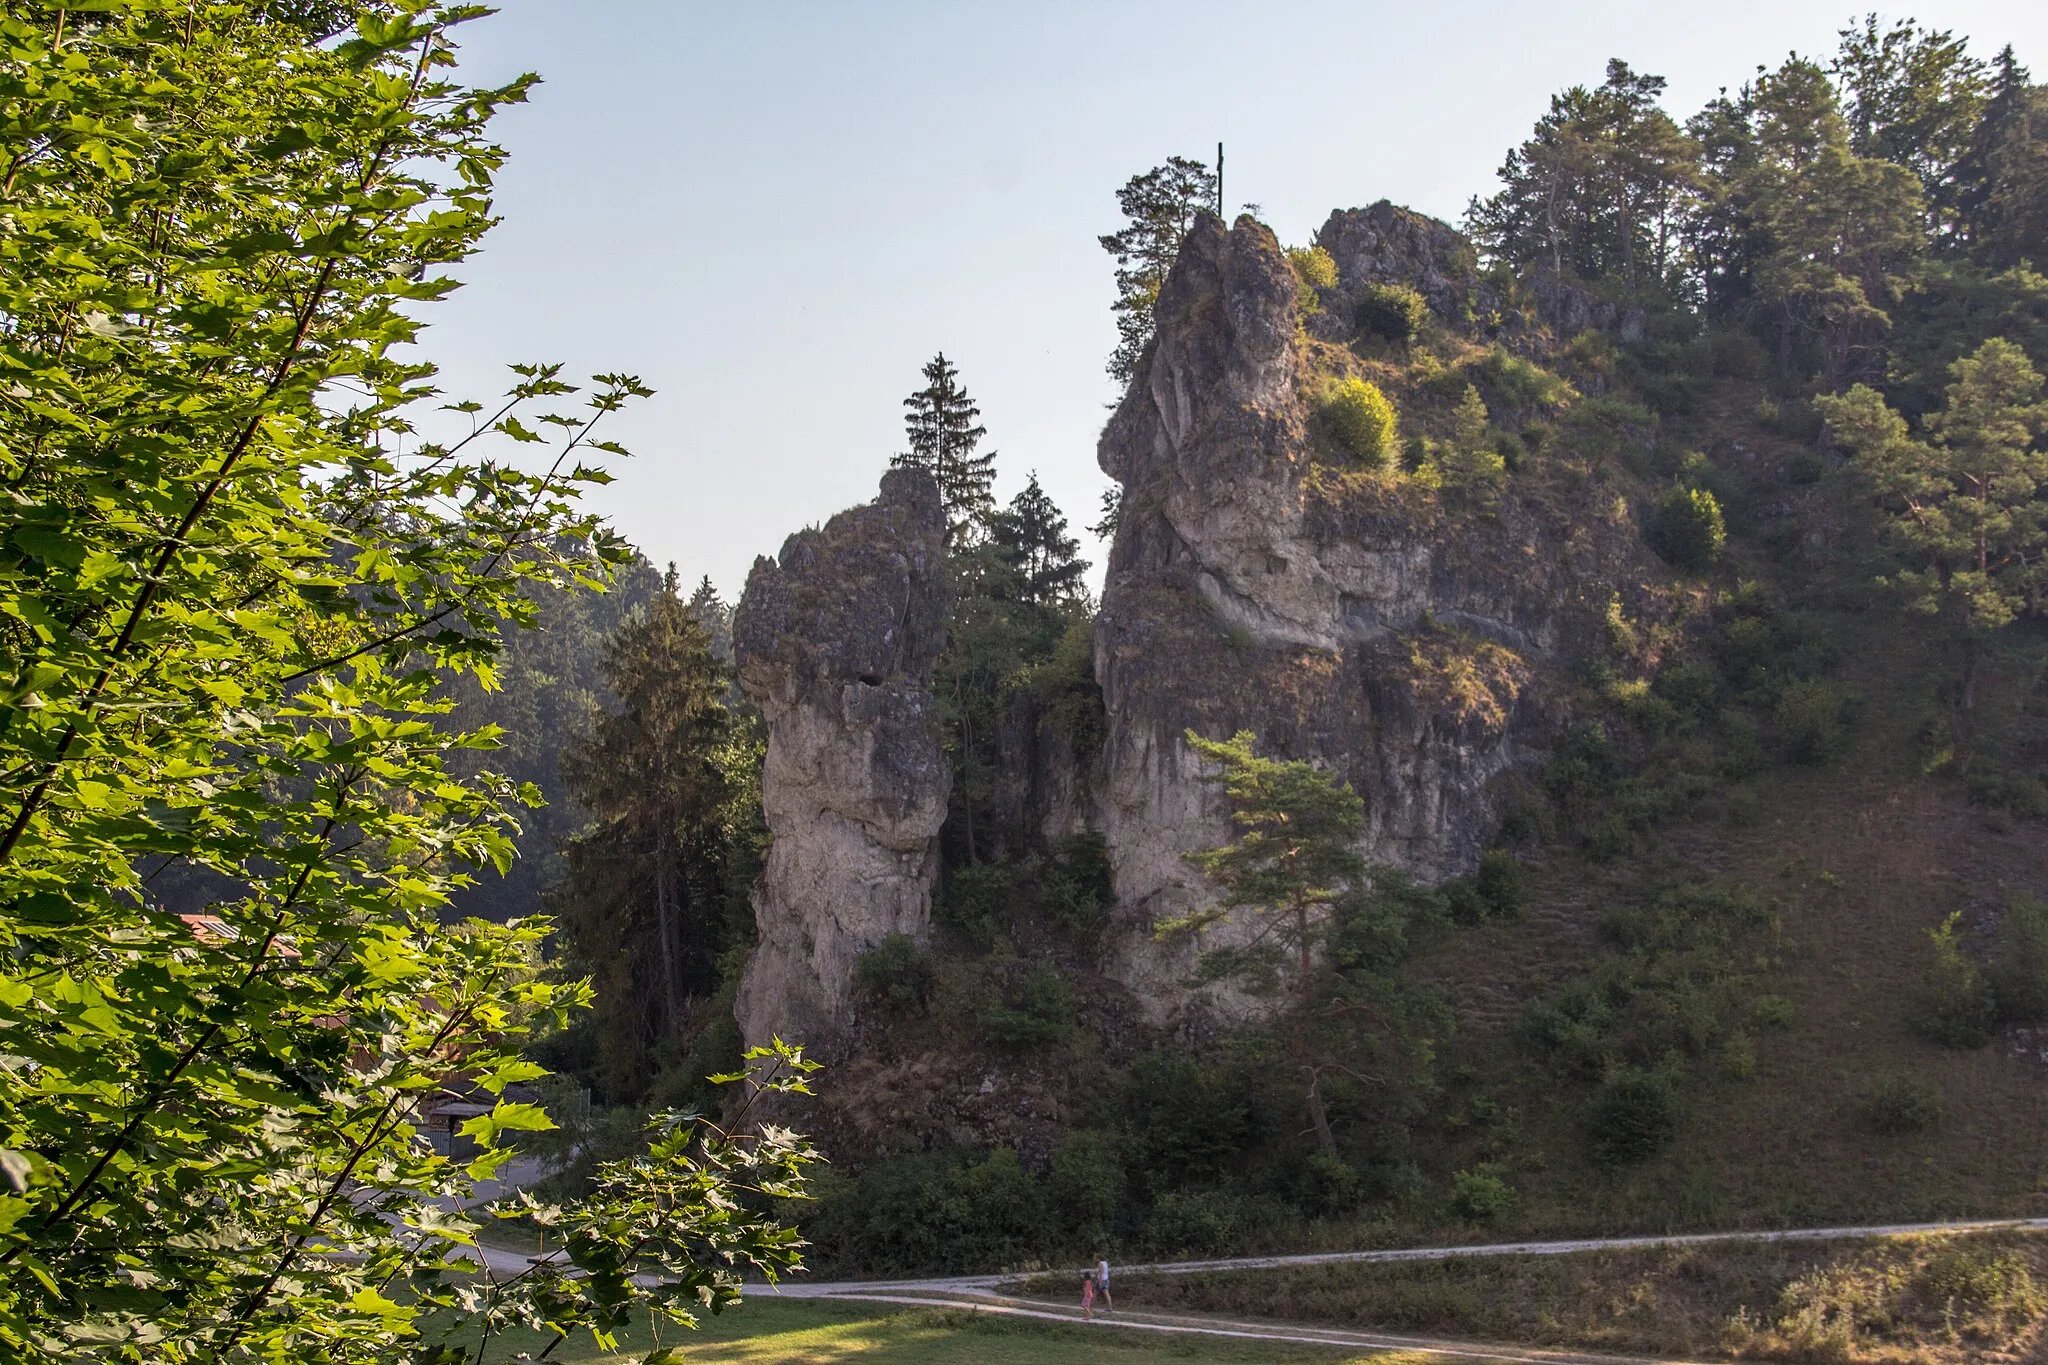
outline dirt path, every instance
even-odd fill
[[[1693,1246],[1727,1242],[1779,1242],[1849,1240],[1921,1233],[1984,1231],[2004,1229],[2048,1230],[2048,1218],[2013,1219],[1780,1230],[1760,1230],[1334,1252],[1157,1263],[1117,1265],[1116,1274],[1186,1274],[1210,1271],[1248,1270],[1344,1263],[1376,1263],[1486,1256],[1563,1255],[1594,1251]],[[1025,1278],[1013,1273],[883,1281],[786,1282],[773,1292],[800,1297],[845,1297],[861,1293],[955,1293],[994,1290]],[[1066,1274],[1078,1284],[1084,1268],[1076,1267]]]
[[[1455,1359],[1518,1362],[1522,1365],[1651,1365],[1652,1358],[1538,1350],[1477,1342],[1144,1311],[1107,1312],[1087,1320],[1077,1306],[1004,1292],[1021,1278],[1011,1273],[881,1281],[808,1282],[797,1280],[749,1287],[751,1294],[949,1308],[1103,1328],[1433,1355]],[[1664,1235],[1337,1252],[1124,1265],[1116,1266],[1116,1274],[1182,1274],[1342,1263],[1364,1263],[1523,1255],[1548,1256],[1608,1250],[1695,1246],[1729,1242],[1782,1242],[1847,1240],[1911,1234],[2019,1229],[2048,1231],[2048,1217],[1978,1221]],[[520,1253],[484,1246],[485,1257],[495,1275],[511,1277],[528,1269],[532,1261]],[[1077,1285],[1085,1271],[1077,1267],[1066,1276]],[[1655,1358],[1655,1365],[1679,1365],[1668,1358]]]
[[[1016,1275],[975,1275],[891,1281],[817,1282],[788,1281],[779,1286],[754,1290],[786,1296],[950,1308],[1105,1328],[1423,1354],[1457,1359],[1520,1362],[1524,1365],[1650,1365],[1652,1358],[1538,1350],[1478,1342],[1141,1311],[1105,1313],[1088,1320],[1077,1306],[1003,1292],[1020,1280]],[[1844,1240],[1911,1234],[2015,1229],[2048,1230],[2048,1217],[1978,1221],[1665,1235],[1320,1253],[1126,1265],[1117,1267],[1117,1273],[1183,1274],[1330,1264],[1438,1260],[1475,1256],[1560,1255],[1608,1250],[1695,1246],[1726,1242],[1785,1242]],[[1085,1271],[1076,1267],[1067,1276],[1077,1284]],[[1655,1358],[1657,1365],[1676,1365],[1668,1358]]]

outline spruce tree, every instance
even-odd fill
[[[978,453],[977,448],[987,429],[978,423],[980,411],[958,381],[958,372],[941,352],[922,369],[927,386],[905,399],[908,450],[893,457],[891,466],[923,469],[937,481],[948,521],[947,546],[952,548],[982,540],[995,507],[992,493],[996,452]]]
[[[1034,606],[1055,607],[1072,601],[1079,595],[1082,576],[1090,565],[1079,557],[1079,541],[1068,533],[1067,520],[1039,483],[1034,470],[1025,487],[993,521],[992,536],[1018,570],[1017,592],[1020,601]]]
[[[1108,372],[1120,383],[1129,383],[1154,332],[1154,307],[1163,284],[1198,213],[1214,204],[1218,189],[1216,174],[1202,161],[1173,157],[1164,165],[1135,176],[1116,192],[1118,204],[1129,223],[1121,231],[1099,237],[1100,244],[1115,258],[1118,299],[1113,306],[1120,340],[1108,364]]]
[[[645,618],[622,627],[606,648],[603,672],[623,708],[600,713],[564,754],[561,771],[571,795],[593,818],[566,846],[566,875],[552,898],[573,949],[595,978],[601,1071],[615,1098],[637,1095],[651,1078],[656,1048],[684,1037],[692,1001],[717,989],[719,953],[730,939],[724,861],[735,784],[724,763],[731,724],[727,671],[714,655],[712,637],[682,597],[672,565]]]

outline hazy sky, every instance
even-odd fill
[[[1791,50],[1826,55],[1852,9],[1810,0],[1722,0],[1718,3],[1156,3],[1152,0],[777,3],[772,0],[499,0],[502,13],[464,29],[465,66],[477,81],[537,70],[546,84],[497,126],[513,156],[497,197],[505,220],[464,274],[471,284],[433,312],[427,343],[455,395],[494,392],[507,362],[561,359],[572,372],[628,371],[658,389],[612,432],[636,452],[597,503],[646,554],[736,595],[755,554],[776,552],[786,534],[869,497],[902,435],[900,403],[935,350],[955,360],[999,451],[1005,499],[1033,469],[1078,528],[1094,520],[1102,488],[1093,448],[1113,393],[1102,366],[1113,343],[1111,262],[1095,238],[1119,225],[1112,193],[1128,176],[1176,154],[1208,158],[1223,140],[1229,209],[1254,201],[1285,243],[1305,243],[1331,210],[1387,198],[1454,221],[1560,87],[1598,82],[1611,55],[1668,78],[1667,106],[1677,118]],[[1893,13],[1969,35],[1981,56],[2010,41],[2039,77],[2048,65],[2048,5],[2034,0],[1944,0]]]

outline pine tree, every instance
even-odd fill
[[[1756,153],[1738,188],[1764,243],[1753,272],[1757,293],[1778,315],[1780,373],[1791,376],[1795,344],[1804,336],[1821,342],[1824,387],[1835,390],[1858,372],[1882,374],[1882,339],[1891,322],[1884,306],[1898,293],[1897,268],[1925,247],[1924,206],[1915,174],[1901,166],[1856,154],[1831,81],[1817,65],[1794,57],[1756,82],[1750,108]]]
[[[1953,242],[1961,237],[1962,172],[1993,85],[1987,64],[1967,54],[1967,42],[1945,31],[1924,30],[1911,20],[1902,20],[1882,31],[1874,13],[1859,27],[1844,28],[1832,71],[1844,93],[1853,152],[1909,168],[1919,178],[1929,211],[1929,230],[1937,242]]]
[[[731,937],[723,863],[735,784],[724,763],[731,726],[727,670],[714,656],[711,637],[682,598],[672,565],[645,618],[621,628],[606,648],[603,672],[623,709],[599,713],[562,758],[563,778],[573,798],[593,819],[566,847],[567,874],[552,898],[571,944],[595,979],[602,1072],[615,1096],[637,1095],[652,1075],[655,1048],[684,1036],[692,1001],[718,987],[718,956]]]
[[[1212,979],[1236,978],[1253,986],[1291,976],[1292,1014],[1289,1027],[1291,1060],[1307,1079],[1305,1104],[1322,1149],[1333,1154],[1337,1147],[1320,1093],[1320,1069],[1309,1055],[1310,1005],[1323,981],[1319,961],[1345,901],[1363,889],[1370,869],[1355,847],[1365,828],[1365,803],[1348,784],[1308,763],[1261,757],[1254,752],[1255,735],[1242,730],[1226,741],[1206,740],[1190,729],[1185,738],[1198,757],[1217,768],[1206,779],[1224,789],[1239,836],[1232,843],[1186,855],[1224,893],[1217,906],[1158,924],[1159,938],[1197,932],[1237,914],[1246,926],[1244,942],[1203,953],[1202,974]]]
[[[1696,174],[1697,148],[1657,105],[1666,83],[1662,77],[1637,73],[1615,59],[1599,88],[1574,87],[1557,95],[1527,141],[1509,154],[1499,174],[1504,188],[1490,199],[1473,201],[1467,222],[1474,239],[1494,258],[1560,279],[1612,280],[1630,291],[1670,283],[1680,208]]]
[[[2040,496],[2048,486],[2048,452],[2040,447],[2048,425],[2042,377],[2018,345],[1995,337],[1953,365],[1944,410],[1925,420],[1931,442],[1914,439],[1904,419],[1874,389],[1858,384],[1843,396],[1817,399],[1837,442],[1854,452],[1877,497],[1892,515],[1892,530],[1908,561],[1916,564],[1893,579],[1916,608],[1953,613],[1961,627],[1962,706],[1971,710],[1978,638],[2048,604],[2048,503]]]
[[[1081,579],[1090,565],[1079,557],[1079,541],[1068,533],[1067,520],[1039,483],[1034,470],[1025,487],[993,521],[992,540],[1003,549],[1019,572],[1017,591],[1021,601],[1034,606],[1056,607],[1074,600],[1081,592]]]
[[[1099,237],[1100,244],[1115,258],[1118,299],[1113,306],[1120,340],[1108,363],[1108,373],[1120,383],[1131,381],[1154,332],[1154,307],[1167,276],[1198,213],[1214,206],[1218,187],[1215,173],[1202,161],[1173,157],[1164,165],[1135,176],[1116,192],[1118,204],[1129,223],[1120,231]]]
[[[978,424],[979,410],[958,381],[958,372],[941,352],[922,369],[927,386],[905,399],[908,450],[892,458],[892,466],[923,469],[937,481],[948,520],[948,548],[976,542],[984,536],[995,507],[992,491],[996,452],[976,453],[987,428]]]

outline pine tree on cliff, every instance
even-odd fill
[[[978,423],[980,411],[958,381],[958,372],[941,352],[922,369],[927,386],[905,399],[908,450],[893,457],[891,466],[924,469],[937,482],[948,521],[947,546],[954,548],[983,539],[995,508],[992,491],[996,452],[978,453],[977,448],[987,429]]]
[[[1466,226],[1476,242],[1494,259],[1556,278],[1614,282],[1630,292],[1665,283],[1678,258],[1674,250],[1685,198],[1694,178],[1697,147],[1657,105],[1666,81],[1612,60],[1602,86],[1572,88],[1557,95],[1527,141],[1510,152],[1499,174],[1504,188],[1492,198],[1472,200]]]
[[[1120,231],[1099,237],[1100,244],[1115,258],[1118,299],[1113,307],[1120,340],[1108,363],[1108,372],[1120,383],[1129,383],[1154,332],[1154,307],[1168,273],[1199,211],[1214,205],[1217,192],[1217,176],[1204,162],[1174,156],[1164,165],[1135,176],[1116,192],[1118,204],[1129,223]]]
[[[1209,741],[1190,729],[1186,741],[1200,759],[1216,767],[1205,779],[1224,788],[1239,835],[1231,844],[1184,855],[1224,893],[1216,905],[1158,923],[1154,932],[1161,940],[1200,932],[1235,915],[1245,924],[1244,942],[1201,952],[1198,979],[1235,980],[1256,992],[1284,983],[1293,999],[1286,1018],[1290,1065],[1304,1080],[1304,1102],[1313,1132],[1324,1152],[1334,1154],[1337,1146],[1323,1098],[1324,1071],[1341,1069],[1317,1059],[1311,1046],[1312,1009],[1327,967],[1326,947],[1341,918],[1342,907],[1368,881],[1368,865],[1355,847],[1365,828],[1364,802],[1348,784],[1306,762],[1262,757],[1254,752],[1255,735],[1242,730],[1226,741]]]
[[[992,537],[1019,571],[1018,599],[1033,606],[1055,607],[1076,599],[1089,562],[1079,557],[1079,541],[1068,533],[1068,523],[1062,512],[1042,488],[1033,471],[1026,486],[992,522]]]
[[[607,645],[602,672],[623,705],[619,712],[599,712],[562,758],[562,776],[571,795],[593,818],[565,847],[566,875],[550,898],[581,969],[594,977],[601,1071],[615,1098],[636,1095],[650,1078],[654,1048],[685,1033],[692,1001],[718,987],[717,956],[730,938],[724,867],[736,785],[727,768],[732,730],[726,670],[714,655],[712,637],[681,595],[673,565],[645,618],[624,626]]]

